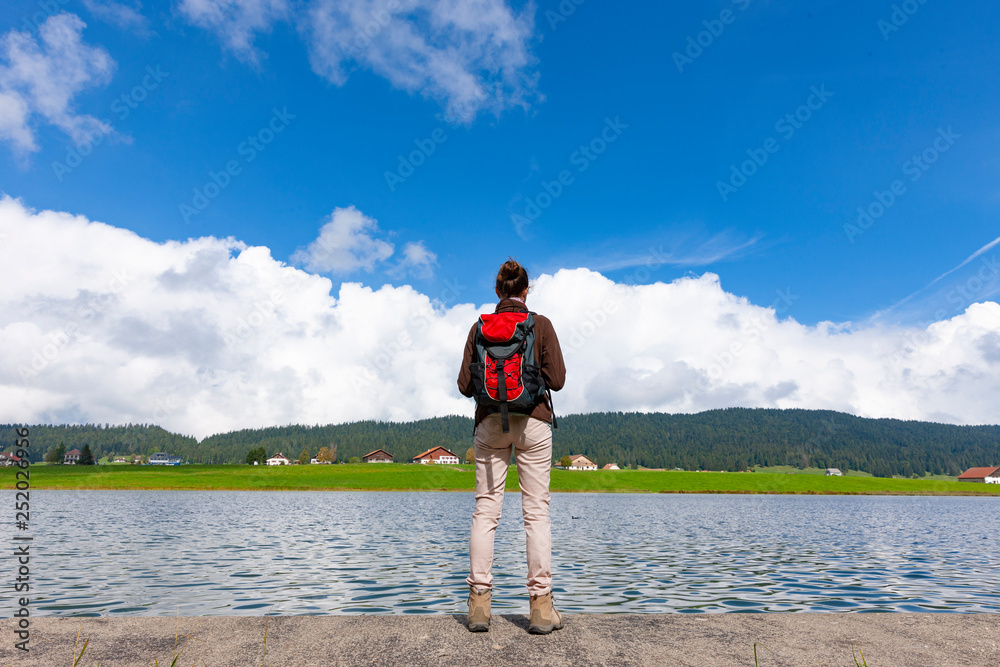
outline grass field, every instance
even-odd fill
[[[825,475],[825,468],[797,468],[793,466],[777,466],[763,467],[757,466],[755,472],[797,474],[812,475]],[[926,475],[917,479],[932,480],[957,481],[957,477],[945,475]],[[872,477],[871,473],[855,470],[849,470],[846,474],[847,476],[868,477]]]
[[[33,465],[30,470],[31,489],[121,489],[230,490],[420,490],[472,491],[475,483],[474,467],[469,465],[346,464],[265,467],[241,465],[119,466],[95,466]],[[858,476],[836,477],[802,474],[689,472],[640,470],[602,471],[578,471],[552,470],[551,489],[557,492],[740,493],[921,495],[986,495],[1000,497],[1000,486],[941,480],[890,479]],[[13,489],[15,468],[2,468],[0,474],[4,488]],[[507,481],[507,490],[518,490],[516,469],[510,468]]]

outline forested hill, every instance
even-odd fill
[[[169,452],[196,452],[199,446],[195,438],[172,433],[158,426],[142,424],[115,425],[85,424],[81,425],[28,425],[31,456],[33,462],[42,460],[45,453],[62,445],[66,452],[76,449],[82,450],[85,445],[90,445],[95,460],[109,453],[122,454],[148,454],[160,451]],[[14,430],[25,425],[0,425],[0,449],[10,452],[14,449]]]
[[[971,466],[1000,465],[1000,426],[959,426],[913,421],[862,418],[831,411],[730,408],[693,414],[632,413],[599,413],[561,416],[554,436],[554,455],[585,454],[600,465],[613,461],[621,465],[685,469],[738,470],[757,465],[782,465],[828,467],[865,471],[876,475],[957,474]],[[322,446],[335,447],[340,461],[380,448],[391,452],[397,461],[404,461],[429,448],[442,444],[463,458],[472,440],[472,420],[464,417],[444,417],[403,423],[369,421],[327,426],[290,426],[243,430],[211,436],[200,442],[149,425],[109,426],[31,426],[33,461],[61,443],[69,450],[89,443],[96,459],[107,454],[148,454],[159,450],[179,455],[190,461],[206,463],[244,463],[249,450],[263,446],[269,455],[279,451],[294,459],[305,449],[314,456]],[[13,446],[13,424],[1,427]]]

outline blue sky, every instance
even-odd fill
[[[998,88],[1000,8],[992,4],[912,0],[908,3],[819,2],[793,7],[762,1],[616,4],[543,1],[535,5],[484,0],[452,17],[436,2],[216,0],[133,3],[108,0],[11,1],[0,10],[8,47],[0,69],[0,92],[18,90],[30,108],[23,122],[0,125],[0,190],[31,208],[64,211],[127,230],[158,243],[211,236],[269,248],[272,258],[329,278],[334,296],[343,282],[404,286],[435,298],[456,283],[468,286],[461,300],[489,302],[496,265],[512,254],[537,275],[584,267],[622,284],[649,284],[715,273],[723,291],[808,326],[823,322],[919,327],[959,315],[974,302],[994,301],[1000,288],[992,243],[1000,234]],[[39,85],[14,77],[10,39],[36,40],[53,7],[76,18],[81,43],[113,61],[82,66],[80,79],[63,81],[63,106],[47,115]],[[368,261],[308,263],[308,251],[335,210],[353,208],[372,225],[354,230]],[[104,123],[103,140],[70,171],[63,166],[87,123]],[[366,46],[350,51],[349,38],[387,6],[393,15]],[[188,213],[215,173],[225,184],[202,210]],[[415,34],[421,49],[406,51],[387,43]],[[270,142],[250,152],[245,142],[255,135]],[[398,171],[416,150],[419,167]],[[876,214],[859,226],[859,207]]]
[[[121,29],[71,0],[61,6],[85,20],[84,41],[105,48],[118,65],[108,83],[85,90],[73,101],[76,112],[109,119],[127,141],[106,141],[60,181],[51,163],[64,162],[70,139],[54,127],[37,126],[39,150],[20,163],[6,146],[0,177],[5,192],[33,206],[74,211],[159,241],[209,234],[266,246],[281,260],[311,241],[333,208],[354,205],[402,242],[422,240],[438,256],[433,279],[417,279],[417,287],[433,293],[443,278],[475,275],[478,289],[488,296],[491,266],[510,253],[538,272],[581,266],[602,269],[662,247],[695,262],[689,266],[663,266],[646,280],[670,280],[687,272],[716,271],[726,289],[761,304],[773,302],[775,290],[790,290],[799,322],[862,320],[920,288],[998,236],[997,78],[1000,54],[993,31],[1000,9],[979,3],[926,3],[886,40],[877,22],[891,19],[892,3],[825,3],[790,8],[766,2],[648,3],[625,10],[609,3],[585,2],[563,21],[555,1],[514,9],[535,15],[528,44],[535,61],[526,71],[538,79],[527,106],[480,112],[468,124],[444,120],[441,102],[399,89],[361,65],[338,87],[311,70],[307,48],[291,21],[276,21],[268,33],[254,36],[260,63],[242,62],[214,32],[189,24],[174,4],[143,4],[148,32]],[[851,242],[842,227],[900,176],[903,162],[932,145],[939,128],[950,128],[961,137],[875,224]],[[296,117],[204,210],[186,222],[177,208],[238,154],[239,143],[267,125],[274,107]],[[573,170],[575,180],[528,228],[525,241],[510,220],[563,169]],[[390,191],[384,175],[438,127],[447,138],[410,177]],[[780,148],[725,202],[716,184],[773,136]],[[734,20],[680,73],[672,57],[728,7]],[[608,117],[628,126],[581,174],[569,160],[575,150],[597,138]],[[833,93],[791,137],[775,131],[775,123],[807,101],[814,85]],[[112,104],[142,82],[148,66],[168,73],[123,120]],[[5,4],[0,21],[16,29],[39,5],[24,1]],[[717,262],[699,249],[715,237],[715,251],[753,244]],[[361,270],[345,277],[377,286],[393,276]],[[628,267],[605,272],[618,280],[635,273]]]

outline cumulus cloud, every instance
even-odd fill
[[[389,258],[394,252],[394,245],[375,236],[379,231],[377,221],[365,215],[353,206],[345,208],[336,208],[321,229],[318,238],[305,248],[300,248],[293,255],[291,260],[314,272],[345,274],[361,269],[371,271],[377,263]]]
[[[180,0],[178,7],[181,14],[194,25],[213,31],[218,35],[226,48],[230,50],[242,61],[257,63],[261,54],[254,44],[257,34],[268,32],[275,22],[285,19],[289,12],[289,3],[285,0]]]
[[[359,64],[384,77],[398,88],[434,99],[443,104],[449,118],[468,123],[483,107],[497,112],[512,106],[527,106],[535,90],[536,76],[529,71],[533,60],[529,45],[534,30],[533,5],[529,4],[517,14],[502,0],[470,0],[466,2],[442,0],[318,0],[310,7],[305,27],[314,71],[336,84],[344,84],[351,64]]]
[[[529,3],[517,13],[502,0],[313,0],[292,6],[285,0],[180,0],[178,10],[189,22],[217,33],[225,46],[242,60],[257,63],[261,54],[254,44],[257,35],[270,29],[277,22],[287,20],[296,24],[306,42],[313,71],[336,85],[345,84],[352,69],[365,68],[386,79],[396,88],[435,100],[443,106],[447,119],[467,123],[482,109],[497,113],[515,106],[527,107],[536,95],[537,80],[530,45],[534,30],[534,5]]]
[[[289,423],[334,423],[368,418],[402,420],[472,412],[472,403],[458,394],[455,382],[465,337],[478,312],[492,311],[492,303],[441,303],[407,285],[372,288],[348,281],[332,294],[333,282],[275,260],[266,247],[250,247],[235,239],[200,238],[159,244],[120,228],[63,213],[30,210],[14,199],[0,199],[0,261],[6,276],[0,283],[0,422],[151,422],[200,437],[230,429]],[[572,269],[539,276],[529,298],[530,306],[553,319],[569,367],[566,388],[555,395],[558,413],[621,410],[688,412],[725,406],[826,408],[867,416],[969,423],[1000,422],[1000,303],[973,303],[961,313],[923,327],[856,326],[830,323],[808,326],[725,291],[714,273],[637,287],[618,284],[589,269]]]
[[[86,45],[81,35],[86,24],[75,14],[61,13],[47,19],[40,27],[37,39],[30,34],[11,29],[0,40],[0,140],[5,140],[21,155],[38,150],[33,127],[37,117],[57,127],[79,144],[97,132],[107,134],[113,130],[108,125],[93,116],[78,114],[73,110],[73,98],[85,89],[107,84],[117,64],[103,48]]]
[[[129,31],[138,36],[144,36],[149,34],[149,22],[141,12],[141,4],[136,1],[135,6],[110,0],[83,0],[83,4],[92,15],[101,20],[112,24]]]

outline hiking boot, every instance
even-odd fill
[[[467,626],[470,632],[484,632],[489,630],[491,612],[490,608],[491,600],[491,589],[484,589],[481,593],[471,586],[468,602]]]
[[[553,606],[552,591],[543,595],[530,595],[530,615],[528,632],[532,634],[548,634],[563,627],[562,616]]]

